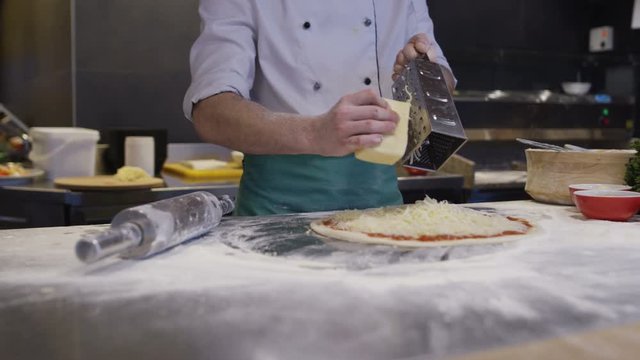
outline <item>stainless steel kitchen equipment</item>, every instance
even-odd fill
[[[469,202],[527,199],[530,198],[524,190],[526,165],[525,150],[531,146],[516,142],[517,137],[562,147],[566,144],[588,149],[627,148],[629,139],[633,133],[634,109],[635,101],[633,97],[594,95],[576,96],[556,93],[549,91],[497,91],[458,91],[454,96],[459,114],[465,121],[465,131],[469,139],[464,147],[460,149],[459,154],[475,162],[476,181],[468,200]],[[520,172],[520,176],[514,172]]]
[[[410,101],[411,105],[409,125],[409,137],[406,151],[402,161],[405,166],[422,169],[435,171],[466,142],[466,136],[452,97],[445,81],[440,65],[431,62],[425,57],[420,57],[411,61],[405,68],[403,72],[394,83],[392,90],[394,99],[401,101]]]
[[[51,181],[43,180],[28,184],[0,186],[0,223],[0,228],[58,226],[98,224],[107,224],[118,212],[127,208],[186,194],[196,191],[206,191],[218,197],[225,195],[236,197],[239,183],[232,181],[189,182],[182,178],[163,173],[162,177],[167,186],[142,190],[124,191],[77,191],[55,188]],[[463,184],[464,180],[461,175],[447,174],[434,174],[427,176],[403,176],[398,178],[398,186],[406,203],[423,199],[426,194],[436,199],[459,203],[464,201]]]
[[[198,191],[189,194],[171,198],[123,210],[116,215],[112,221],[109,229],[99,233],[86,235],[76,243],[76,254],[79,259],[87,263],[91,263],[116,254],[123,258],[143,258],[158,253],[192,238],[202,235],[217,226],[223,215],[230,213],[234,208],[234,204],[229,196],[223,196],[219,199],[208,192]]]
[[[4,105],[0,104],[0,163],[5,161],[20,162],[24,162],[28,161],[28,155],[32,144],[29,135],[29,128],[17,117],[7,109]]]
[[[482,170],[511,170],[525,163],[524,151],[527,147],[516,142],[517,137],[562,146],[567,143],[588,149],[626,148],[633,131],[634,109],[635,101],[633,97],[597,95],[574,96],[546,91],[482,91],[461,91],[453,95],[459,114],[465,121],[465,130],[469,140],[459,153],[476,162],[476,168]]]
[[[530,140],[528,139],[516,138],[516,141],[523,144],[531,146],[535,148],[539,148],[543,149],[559,151],[589,151],[586,148],[570,144],[565,144],[564,146],[560,146],[542,142]]]
[[[562,151],[567,151],[568,149],[555,145],[536,141],[525,139],[520,138],[516,138],[516,141],[523,144],[535,147],[536,148],[540,148],[549,150]]]

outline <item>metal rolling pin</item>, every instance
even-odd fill
[[[206,233],[219,224],[223,215],[231,212],[234,208],[234,204],[230,197],[224,195],[220,199],[207,192],[200,191],[123,210],[114,217],[109,229],[97,234],[91,234],[80,239],[77,243],[75,248],[77,257],[85,263],[91,263],[110,256],[118,255],[122,258],[144,258]]]

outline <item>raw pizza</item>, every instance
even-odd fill
[[[514,240],[532,232],[534,226],[525,219],[485,212],[427,198],[410,205],[362,210],[353,210],[340,212],[330,217],[312,222],[311,229],[317,233],[330,238],[355,242],[413,247],[445,246],[496,243]]]

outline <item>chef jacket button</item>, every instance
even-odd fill
[[[363,22],[366,27],[367,27],[371,26],[372,22],[373,21],[369,18],[365,18],[364,22]]]
[[[372,82],[372,80],[368,77],[367,76],[364,80],[364,84],[366,85],[370,85]]]
[[[321,83],[317,82],[315,82],[313,86],[313,89],[316,91],[320,90],[322,86]]]
[[[308,21],[307,21],[303,23],[303,28],[306,30],[310,28],[311,26],[310,22]]]

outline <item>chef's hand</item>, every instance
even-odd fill
[[[379,145],[385,135],[393,132],[399,119],[398,115],[390,109],[389,104],[374,91],[367,89],[343,97],[326,113],[316,118],[313,124],[313,138],[312,142],[318,153],[325,156],[343,156],[354,152],[359,149],[373,147]]]
[[[393,70],[392,78],[394,82],[400,75],[408,63],[412,60],[428,52],[430,41],[425,33],[419,33],[410,38],[410,39],[403,49],[397,54]],[[441,66],[445,81],[450,92],[454,91],[456,82],[451,72],[447,67]]]
[[[419,33],[410,38],[410,39],[403,49],[400,50],[396,57],[396,60],[393,68],[393,72],[392,79],[395,81],[400,75],[408,63],[422,54],[427,54],[429,41],[425,33]]]

